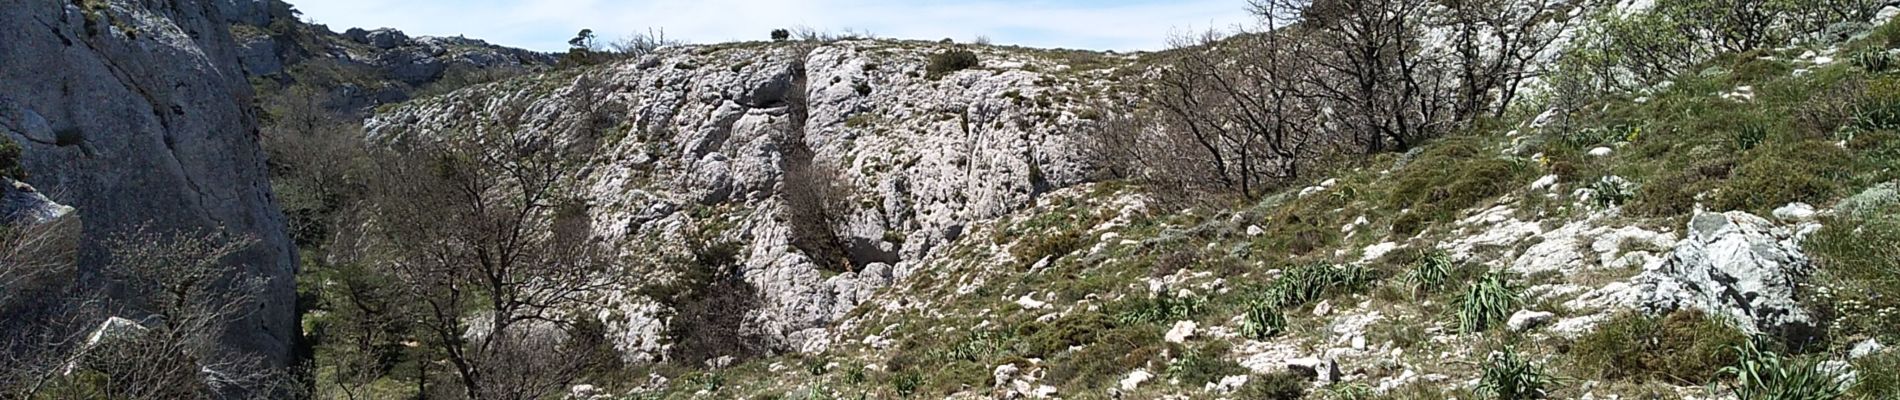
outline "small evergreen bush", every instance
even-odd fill
[[[981,64],[978,57],[973,51],[958,49],[938,53],[931,56],[927,68],[927,76],[932,79],[937,79],[952,73],[977,67]]]

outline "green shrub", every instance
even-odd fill
[[[1199,387],[1207,383],[1215,382],[1227,376],[1244,375],[1249,370],[1224,356],[1228,349],[1224,347],[1225,343],[1217,342],[1213,345],[1187,351],[1179,358],[1169,363],[1165,376],[1170,379],[1192,387]]]
[[[1276,400],[1299,400],[1305,397],[1306,390],[1313,378],[1293,371],[1280,371],[1256,377],[1240,388],[1236,398],[1247,399]]]
[[[1072,347],[1084,345],[1094,342],[1098,336],[1114,327],[1112,322],[1106,315],[1096,312],[1082,312],[1066,315],[1054,321],[1047,327],[1040,329],[1029,335],[1025,341],[1024,356],[1046,358],[1065,351]]]
[[[1027,263],[1035,263],[1045,258],[1058,259],[1071,253],[1081,250],[1089,244],[1087,235],[1078,230],[1062,230],[1049,234],[1036,236],[1024,240],[1011,248],[1011,253],[1017,260]]]
[[[1590,184],[1589,188],[1593,194],[1590,199],[1599,207],[1606,208],[1627,204],[1635,195],[1631,186],[1627,181],[1614,177],[1603,177]]]
[[[1547,396],[1546,388],[1550,383],[1550,377],[1543,369],[1520,355],[1513,349],[1507,349],[1491,354],[1487,359],[1480,377],[1479,392],[1492,399],[1509,400],[1541,399]]]
[[[1159,357],[1164,348],[1162,339],[1153,327],[1123,327],[1104,332],[1093,342],[1075,352],[1064,353],[1051,358],[1045,364],[1049,370],[1044,380],[1053,385],[1068,385],[1077,387],[1102,388],[1118,379],[1129,371],[1145,366],[1153,359]]]
[[[1818,358],[1808,357],[1790,357],[1766,350],[1751,341],[1746,345],[1736,348],[1738,363],[1721,371],[1736,378],[1731,389],[1738,400],[1830,400],[1842,397],[1845,391],[1836,373],[1825,369]]]
[[[1773,209],[1794,202],[1825,204],[1841,193],[1841,183],[1851,176],[1851,154],[1833,143],[1817,140],[1804,140],[1793,143],[1773,143],[1750,152],[1745,156],[1742,164],[1734,172],[1734,176],[1715,198],[1714,205],[1718,210],[1743,210],[1765,215]]]
[[[937,79],[954,72],[974,68],[980,66],[980,61],[975,53],[968,50],[959,49],[942,52],[932,55],[927,66],[927,76],[931,79]]]
[[[1659,381],[1680,385],[1702,385],[1713,380],[1721,368],[1735,363],[1734,347],[1746,344],[1748,336],[1729,324],[1710,317],[1699,311],[1678,311],[1660,319],[1633,312],[1622,313],[1599,325],[1596,330],[1579,338],[1569,351],[1572,363],[1582,374],[1602,379],[1638,381]]]
[[[1410,209],[1411,213],[1401,216],[1393,227],[1394,234],[1409,235],[1422,231],[1427,224],[1452,220],[1460,212],[1524,186],[1530,178],[1528,165],[1521,160],[1499,158],[1470,141],[1448,140],[1431,146],[1395,175],[1395,187],[1389,198],[1387,206],[1395,210]]]
[[[917,393],[924,383],[924,379],[922,375],[915,372],[903,372],[893,376],[890,382],[893,389],[899,396],[908,398]]]
[[[806,371],[814,377],[826,375],[831,371],[830,358],[820,357],[813,357],[804,360],[804,366]]]
[[[23,179],[27,176],[22,165],[22,148],[15,142],[9,139],[0,139],[0,177],[15,179]]]
[[[1665,175],[1661,178],[1648,182],[1641,186],[1625,206],[1623,210],[1631,215],[1640,217],[1661,218],[1683,216],[1693,212],[1698,201],[1697,196],[1720,186],[1730,175],[1735,166],[1733,161],[1719,159],[1706,161]]]
[[[1494,273],[1468,287],[1461,299],[1461,307],[1458,315],[1460,320],[1460,331],[1467,333],[1475,333],[1484,331],[1500,323],[1504,322],[1520,303],[1516,289],[1509,284],[1501,274]]]

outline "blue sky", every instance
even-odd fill
[[[593,28],[605,40],[651,29],[663,29],[668,37],[699,43],[765,39],[773,28],[803,26],[833,30],[851,29],[868,31],[880,37],[933,40],[951,37],[963,42],[985,35],[998,44],[1105,50],[1157,50],[1165,47],[1170,34],[1250,23],[1242,0],[694,0],[290,0],[308,19],[339,31],[352,27],[393,27],[415,35],[465,35],[499,44],[545,51],[565,50],[567,41],[581,28]]]

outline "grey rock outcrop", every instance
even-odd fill
[[[33,225],[47,223],[72,213],[73,208],[55,202],[29,185],[7,178],[0,178],[0,225],[28,224]]]
[[[632,258],[652,259],[649,247],[675,246],[702,229],[717,229],[717,237],[743,243],[740,273],[758,291],[763,306],[751,316],[757,327],[791,350],[820,351],[829,345],[825,328],[880,290],[910,275],[929,254],[961,236],[967,226],[1031,206],[1039,194],[1084,182],[1089,170],[1073,138],[1094,122],[1077,115],[1114,96],[1107,75],[1114,69],[1074,70],[1057,59],[1001,49],[975,48],[986,62],[982,68],[927,79],[924,64],[945,46],[912,42],[846,41],[801,51],[795,44],[671,48],[584,74],[501,82],[412,103],[372,118],[366,129],[378,140],[427,139],[513,119],[518,135],[543,138],[549,145],[594,160],[583,167],[597,237]],[[852,211],[834,231],[851,247],[853,271],[827,273],[793,245],[791,226],[779,217],[790,204],[782,195],[788,169],[830,166],[851,192]],[[663,313],[630,290],[610,322],[642,333],[618,337],[629,359],[652,359],[661,339],[650,323]],[[811,149],[810,166],[786,156],[793,145]],[[1110,65],[1130,59],[1104,55]]]
[[[1799,246],[1800,239],[1819,225],[1778,226],[1767,220],[1744,212],[1700,213],[1690,221],[1687,239],[1676,246],[1666,262],[1643,272],[1627,283],[1611,284],[1580,299],[1585,304],[1631,307],[1652,313],[1691,308],[1730,318],[1748,331],[1777,335],[1799,335],[1812,324],[1811,317],[1798,301],[1797,290],[1812,271],[1812,265]]]
[[[100,243],[112,233],[147,225],[157,229],[217,229],[258,240],[256,245],[230,258],[232,273],[267,279],[256,310],[224,327],[226,351],[261,357],[268,365],[287,365],[296,326],[293,308],[295,253],[269,188],[245,75],[237,67],[237,49],[225,23],[226,2],[200,1],[155,2],[108,0],[87,2],[106,6],[89,10],[71,2],[12,2],[0,12],[0,104],[9,123],[4,132],[22,145],[27,181],[82,214],[81,269],[88,270],[104,262]],[[43,120],[53,137],[15,123],[25,114]]]

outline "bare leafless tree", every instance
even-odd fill
[[[1227,37],[1211,31],[1195,37],[1176,38],[1175,48],[1145,94],[1146,102],[1159,111],[1161,151],[1143,158],[1167,171],[1150,176],[1174,181],[1166,185],[1203,193],[1212,189],[1252,198],[1297,177],[1320,156],[1331,136],[1323,105],[1310,95],[1316,67],[1304,54],[1310,50],[1297,32],[1273,30]]]
[[[668,38],[664,29],[650,29],[644,33],[636,32],[613,42],[608,45],[609,49],[623,57],[636,57],[643,56],[664,47],[683,45],[683,41]]]
[[[1314,51],[1302,54],[1317,64],[1322,73],[1310,74],[1312,95],[1326,99],[1365,152],[1375,153],[1393,149],[1404,150],[1423,140],[1439,135],[1453,127],[1456,121],[1452,116],[1454,77],[1449,75],[1444,55],[1427,51],[1420,38],[1432,3],[1412,0],[1251,0],[1253,12],[1267,22],[1270,30],[1285,28],[1304,31]]]
[[[1455,31],[1450,44],[1455,52],[1454,64],[1458,71],[1459,89],[1454,117],[1461,121],[1469,121],[1482,116],[1501,117],[1509,110],[1526,81],[1542,76],[1549,69],[1538,62],[1551,52],[1553,46],[1576,21],[1571,11],[1581,6],[1572,0],[1452,0],[1445,3],[1447,10],[1444,24]]]
[[[101,292],[68,293],[61,302],[80,305],[70,310],[88,326],[80,332],[49,328],[43,332],[65,332],[42,337],[41,344],[57,351],[11,366],[9,393],[26,398],[222,399],[239,398],[265,398],[287,394],[289,376],[266,367],[261,358],[228,351],[220,344],[229,321],[241,319],[257,307],[253,296],[268,282],[235,270],[227,259],[255,243],[251,240],[210,231],[162,231],[146,226],[115,234],[103,242],[108,256],[102,271],[113,297]]]
[[[592,353],[549,348],[549,343],[587,343],[586,317],[572,313],[611,285],[606,269],[584,229],[559,229],[585,223],[585,202],[563,189],[571,186],[576,175],[539,141],[502,129],[489,129],[432,140],[421,139],[397,145],[403,152],[378,156],[380,181],[372,185],[372,204],[380,218],[372,222],[382,245],[377,256],[421,310],[417,325],[456,373],[465,395],[473,399],[537,399],[574,379],[593,363]],[[566,368],[554,368],[514,359],[525,352],[564,359]]]

